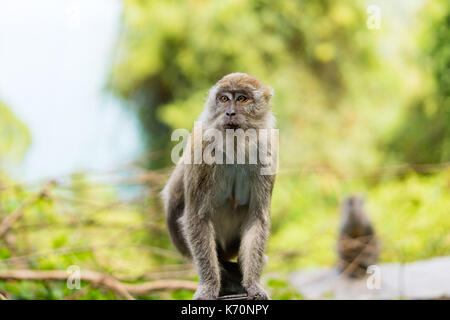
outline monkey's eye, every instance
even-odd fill
[[[238,102],[244,102],[248,100],[248,98],[244,95],[240,94],[242,95],[238,95],[236,99]]]
[[[229,99],[226,95],[222,95],[220,98],[220,101],[223,102],[227,102]]]

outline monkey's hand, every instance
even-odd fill
[[[193,298],[195,300],[216,300],[218,296],[219,295],[215,293],[219,290],[216,290],[216,289],[206,285],[199,285],[199,286],[196,291]]]
[[[264,290],[262,286],[258,284],[253,284],[255,285],[251,285],[245,288],[247,292],[248,295],[247,300],[270,300],[270,298],[266,291]]]

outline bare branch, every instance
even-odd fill
[[[134,299],[132,295],[138,296],[142,296],[158,290],[174,290],[181,289],[193,291],[197,290],[197,283],[192,281],[180,280],[161,280],[137,284],[124,284],[112,276],[107,274],[91,271],[82,271],[80,275],[80,280],[82,281],[91,282],[93,285],[105,287],[123,298],[130,300]],[[67,272],[62,270],[37,271],[31,270],[0,270],[0,279],[7,280],[55,280],[66,281],[68,277]]]

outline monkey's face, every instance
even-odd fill
[[[251,91],[243,90],[243,88],[235,90],[231,88],[221,88],[216,95],[216,110],[219,116],[219,124],[225,129],[236,129],[240,128],[245,129],[248,127],[247,119],[249,116],[249,106],[255,102]]]
[[[238,129],[261,128],[266,126],[266,118],[270,111],[270,99],[272,95],[272,90],[257,79],[246,74],[238,73],[234,73],[228,75],[223,78],[210,90],[207,102],[205,107],[206,109],[207,120],[211,126],[221,130],[232,129]]]

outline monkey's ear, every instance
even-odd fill
[[[267,87],[264,91],[264,97],[267,102],[269,102],[274,95],[274,89],[268,86]]]

